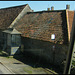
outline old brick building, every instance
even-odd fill
[[[42,57],[42,60],[44,58],[47,61],[52,63],[54,61],[55,64],[59,63],[58,64],[61,64],[66,59],[67,51],[68,51],[68,44],[69,44],[69,40],[70,40],[70,33],[71,33],[72,23],[73,22],[74,11],[70,11],[69,9],[65,9],[65,10],[53,10],[54,8],[52,10],[48,10],[48,11],[38,11],[38,12],[34,12],[30,9],[30,7],[27,5],[26,6],[16,7],[15,8],[10,8],[10,10],[9,9],[7,9],[8,11],[6,15],[8,15],[9,18],[9,15],[10,15],[10,18],[7,19],[7,18],[5,18],[5,16],[4,16],[4,19],[6,20],[1,22],[2,24],[0,24],[0,28],[1,28],[1,26],[6,29],[8,27],[8,28],[14,28],[23,34],[21,35],[21,42],[23,47],[24,47],[22,48],[23,52],[25,52],[25,53],[30,53],[36,56]],[[52,34],[55,34],[55,40],[51,40],[51,36]],[[8,15],[8,12],[10,12],[10,14]],[[14,15],[15,15],[14,18],[12,17]],[[28,6],[28,8],[25,7]],[[6,11],[6,9],[3,10]],[[17,14],[16,11],[18,11]],[[20,8],[22,8],[21,10]],[[15,10],[14,12],[13,10]],[[10,14],[12,14],[12,16]],[[54,46],[55,48],[53,48]],[[0,10],[1,11],[2,9]],[[19,13],[21,13],[19,14]],[[19,10],[18,9],[19,9]],[[13,12],[12,12],[13,11]],[[13,14],[14,13],[14,14]],[[16,13],[16,14],[15,13]],[[10,18],[11,18],[11,19]],[[16,19],[15,18],[16,18]],[[10,20],[9,20],[10,19]],[[15,20],[14,20],[15,19]],[[3,22],[3,23],[2,23]],[[5,24],[6,23],[6,24]]]

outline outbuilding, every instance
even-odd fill
[[[9,54],[10,55],[18,54],[20,52],[21,42],[21,32],[19,32],[15,29],[11,28],[8,29],[3,31],[4,39],[4,50],[6,50]]]

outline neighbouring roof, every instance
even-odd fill
[[[55,34],[55,38],[56,36],[55,41],[56,42],[62,42],[63,43],[65,39],[66,42],[68,37],[67,33],[67,29],[66,25],[67,27],[66,16],[66,10],[60,10],[62,11],[59,10],[57,11],[48,11],[36,12],[32,12],[25,15],[23,16],[25,17],[21,18],[19,22],[15,24],[14,28],[15,27],[19,32],[21,32],[23,37],[26,37],[36,39],[47,41],[52,41],[51,38],[51,34]]]
[[[0,29],[7,29],[7,28],[14,20],[25,7],[25,6],[28,4],[24,5],[12,7],[0,9]]]

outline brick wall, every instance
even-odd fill
[[[68,45],[63,45],[51,43],[52,42],[40,40],[28,38],[22,37],[22,45],[24,45],[24,49],[23,53],[25,54],[26,53],[28,55],[32,55],[30,56],[32,59],[33,55],[35,58],[34,59],[35,61],[37,56],[39,58],[36,60],[41,60],[41,63],[43,59],[45,62],[53,63],[53,59],[55,55],[54,64],[57,65],[61,65],[64,60],[66,60],[66,57],[68,49]],[[53,46],[55,45],[55,54],[53,53],[54,51],[53,50]]]

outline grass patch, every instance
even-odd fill
[[[5,58],[13,58],[13,56],[8,56]]]
[[[2,50],[0,50],[0,53],[2,53]]]
[[[3,51],[1,50],[0,50],[1,53]]]
[[[6,58],[10,58],[8,55]]]
[[[24,70],[26,72],[29,74],[33,74],[32,73],[33,68],[29,66],[30,67],[25,67]]]
[[[30,74],[32,74],[32,71],[30,71],[26,69],[24,69],[24,71]]]
[[[3,51],[1,50],[0,50],[1,53]]]
[[[72,65],[74,65],[75,67],[75,61],[72,61]]]

